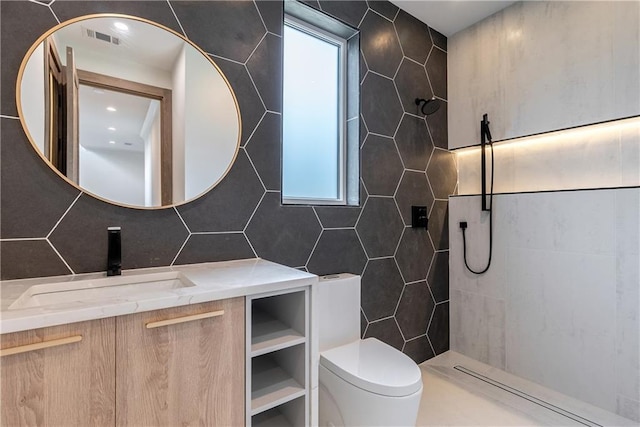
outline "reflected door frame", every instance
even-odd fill
[[[44,42],[44,50],[45,58],[44,62],[45,90],[44,96],[45,104],[44,155],[58,171],[67,176],[65,133],[66,107],[64,73],[64,67],[60,59],[54,40],[49,36]]]
[[[172,127],[172,91],[168,89],[149,85],[79,69],[77,71],[80,85],[84,85],[128,94],[158,100],[160,104],[161,134],[160,160],[161,190],[161,206],[169,205],[173,204],[173,176]]]

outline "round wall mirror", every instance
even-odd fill
[[[178,205],[201,196],[222,180],[233,164],[239,149],[241,122],[237,100],[226,78],[209,56],[179,34],[158,24],[132,16],[104,14],[80,17],[60,24],[41,36],[30,49],[22,62],[17,83],[17,101],[20,120],[33,146],[50,167],[72,184],[102,200],[129,207],[154,208]]]

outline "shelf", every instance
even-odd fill
[[[251,357],[254,357],[296,345],[306,342],[303,334],[288,326],[263,311],[255,310],[252,315]]]
[[[257,427],[287,427],[291,426],[291,425],[285,416],[276,409],[275,408],[268,411],[262,413],[253,417],[252,418],[252,426]]]
[[[297,398],[301,396],[305,395],[305,388],[302,386],[271,359],[267,357],[259,357],[252,360],[251,415],[255,415]]]

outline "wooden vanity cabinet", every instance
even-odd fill
[[[197,425],[240,426],[244,424],[245,377],[244,298],[236,298],[194,305],[116,317],[116,389],[116,426],[148,425],[159,426],[180,426]]]
[[[220,426],[240,426],[245,424],[245,301],[243,297],[186,306],[0,335],[0,386],[1,426],[189,426],[193,425]]]
[[[2,353],[0,360],[1,426],[114,426],[115,419],[115,318],[109,318],[14,333],[0,335],[0,346]]]

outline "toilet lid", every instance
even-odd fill
[[[422,383],[420,369],[412,359],[396,349],[374,338],[363,339],[322,352],[320,356],[320,364],[344,380],[360,388],[380,395],[397,397],[410,395],[420,390]]]

